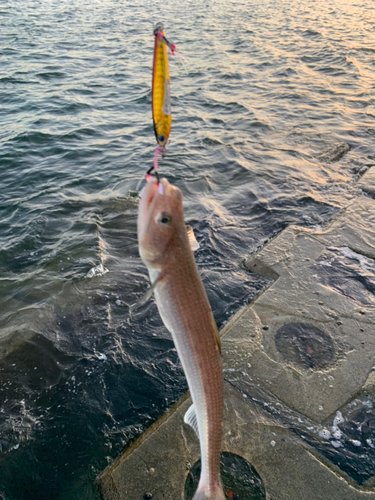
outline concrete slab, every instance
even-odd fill
[[[330,267],[337,254],[345,258],[340,249],[355,259],[356,255],[364,258],[366,250],[371,257],[375,246],[375,203],[367,198],[360,197],[358,204],[342,213],[326,231],[314,232],[295,227],[289,227],[245,265],[252,271],[262,274],[265,267],[269,267],[280,277],[244,314],[226,335],[226,363],[236,370],[243,371],[294,409],[320,423],[354,395],[365,382],[374,363],[374,351],[375,295],[370,289],[367,302],[355,300],[336,286],[333,278],[329,284],[325,278],[326,268]],[[317,328],[333,342],[334,357],[323,370],[315,369],[311,355],[311,370],[288,361],[276,346],[275,337],[281,327],[295,323]],[[252,366],[246,369],[245,361]],[[375,261],[373,280],[375,286]],[[355,215],[356,225],[352,223]]]
[[[375,397],[375,200],[362,195],[350,206],[338,214],[328,227],[318,230],[288,227],[245,264],[251,271],[274,280],[273,284],[231,321],[221,333],[225,384],[225,412],[222,451],[238,455],[254,467],[263,482],[268,500],[353,500],[362,498],[375,499],[375,414],[372,403]],[[183,415],[191,403],[187,394],[173,408],[134,443],[98,477],[99,488],[104,500],[151,499],[185,500],[185,481],[199,457],[198,441],[192,430],[183,423]]]
[[[349,478],[340,477],[334,464],[329,466],[316,456],[314,448],[270,415],[249,398],[245,398],[237,389],[225,383],[225,414],[223,436],[223,450],[241,456],[256,469],[263,481],[268,500],[354,500],[362,498],[375,499],[375,492],[361,490],[354,487]],[[97,478],[102,497],[108,500],[133,499],[176,500],[185,500],[185,483],[190,470],[199,457],[199,448],[197,439],[189,427],[183,423],[183,417],[190,404],[190,399],[183,399],[156,428],[150,429],[141,444],[135,443],[117,460]]]

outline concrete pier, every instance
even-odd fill
[[[233,318],[221,332],[225,385],[225,409],[222,451],[243,458],[259,475],[264,493],[239,494],[234,489],[231,498],[265,498],[269,500],[337,500],[375,499],[375,412],[372,405],[375,393],[375,167],[371,167],[357,183],[359,196],[345,209],[339,212],[327,227],[317,231],[294,226],[288,227],[245,264],[250,271],[274,280],[269,288]],[[187,479],[199,457],[199,443],[192,430],[183,423],[183,417],[191,402],[187,394],[97,477],[98,484],[103,500],[184,500]]]

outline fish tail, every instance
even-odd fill
[[[198,487],[192,500],[225,500],[225,496],[221,485],[218,485],[214,488],[210,488],[209,492],[205,484],[203,484],[199,483]]]

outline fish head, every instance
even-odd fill
[[[165,178],[160,179],[160,185],[155,178],[148,177],[146,185],[141,191],[138,218],[138,241],[141,258],[148,267],[159,268],[168,260],[172,244],[181,228],[186,232],[183,216],[182,195],[181,191],[176,187],[172,186]]]

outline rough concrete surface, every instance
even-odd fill
[[[255,468],[262,479],[268,500],[354,500],[362,498],[375,499],[375,413],[372,407],[375,391],[375,202],[368,194],[375,186],[375,168],[368,170],[358,184],[364,192],[350,206],[338,213],[327,228],[316,230],[288,227],[245,264],[250,271],[274,280],[270,287],[233,319],[222,332],[225,387],[225,411],[222,450],[242,456]],[[199,457],[198,441],[192,430],[183,423],[183,415],[191,403],[187,395],[98,476],[98,485],[104,500],[148,499],[184,500],[185,482],[190,470]]]

